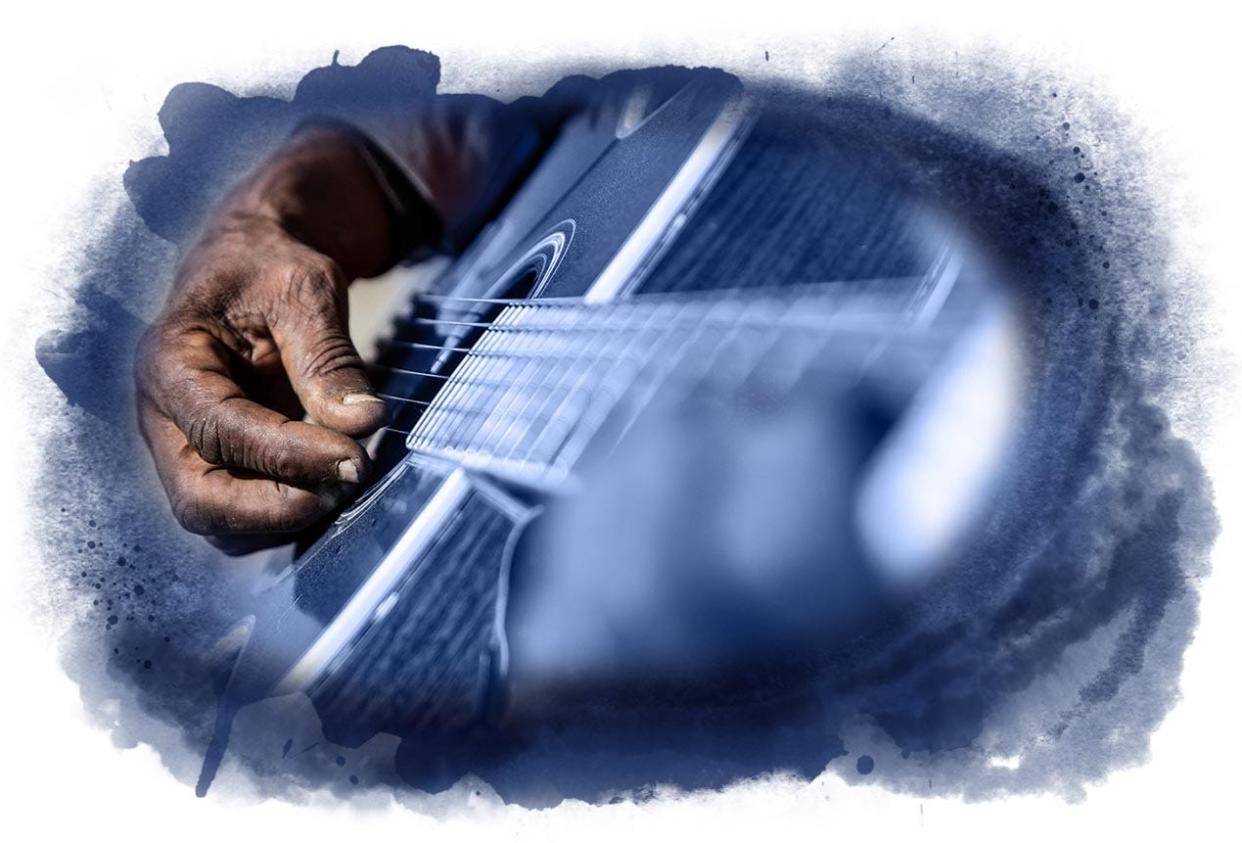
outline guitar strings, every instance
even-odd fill
[[[494,428],[502,425],[507,429],[524,422],[533,425],[532,450],[547,433],[548,425],[559,417],[563,408],[576,398],[585,400],[587,405],[612,406],[626,392],[607,389],[607,383],[583,384],[593,375],[601,375],[601,381],[607,381],[612,372],[596,372],[590,366],[582,368],[573,385],[526,383],[519,378],[510,382],[484,381],[474,378],[462,378],[458,386],[466,400],[416,399],[385,392],[376,393],[394,408],[416,407],[419,414],[411,429],[390,425],[382,429],[405,437],[418,428],[418,424],[429,411],[444,421],[454,417],[459,423],[444,433],[436,431],[423,434],[423,448],[479,449],[481,440],[475,435],[463,435],[459,428],[470,418],[488,420]],[[868,367],[876,361],[871,354],[852,361],[854,365],[842,368],[838,359],[830,368],[820,370],[819,375],[851,386],[865,379],[874,386],[883,387],[887,382],[904,383],[909,377],[888,376],[878,378]],[[524,395],[529,399],[542,391],[548,395],[534,412],[509,409],[499,403],[487,403],[486,398],[496,397],[513,399]],[[660,366],[661,371],[648,382],[648,392],[655,392],[658,385],[664,381],[669,371],[668,366]],[[626,390],[637,385],[645,365],[625,374]],[[462,389],[461,384],[500,386],[504,391],[483,392]],[[549,400],[559,392],[564,394],[553,405],[552,412],[544,412]],[[800,372],[818,368],[812,359],[797,367]],[[573,419],[561,419],[573,426],[590,420],[586,415]],[[720,344],[714,357],[731,346],[728,342]],[[516,450],[524,440],[517,440],[510,450]],[[659,361],[649,358],[646,363],[651,366]],[[573,374],[571,367],[561,374]],[[790,376],[790,383],[800,378]]]
[[[420,316],[398,317],[396,326],[415,324],[484,330],[484,339],[467,347],[391,338],[380,340],[378,347],[418,349],[462,356],[451,375],[372,362],[368,368],[398,376],[444,381],[445,386],[429,401],[387,392],[377,394],[391,406],[421,408],[412,429],[389,425],[382,430],[409,437],[431,410],[443,422],[449,416],[458,420],[449,426],[438,423],[419,435],[424,444],[449,446],[497,437],[483,434],[490,428],[499,434],[498,445],[520,421],[545,422],[534,434],[533,449],[547,433],[547,423],[576,395],[595,395],[602,384],[585,384],[594,374],[606,379],[620,362],[639,363],[628,382],[631,389],[641,370],[653,362],[652,357],[627,351],[642,332],[688,329],[692,336],[711,329],[725,329],[716,350],[734,341],[739,330],[781,330],[814,331],[824,343],[866,339],[858,344],[867,354],[855,361],[865,370],[880,349],[896,344],[906,351],[944,347],[946,337],[959,335],[942,311],[934,326],[911,324],[911,305],[921,297],[904,290],[902,296],[875,297],[873,289],[860,296],[856,286],[843,284],[833,290],[845,296],[824,296],[824,286],[809,288],[811,295],[771,297],[769,290],[749,299],[750,291],[706,302],[681,294],[670,294],[657,304],[658,295],[608,308],[583,304],[580,300],[475,298],[432,294],[420,296],[420,301],[506,306],[500,317],[489,321]],[[524,359],[515,376],[504,380],[473,376],[487,372],[485,357],[507,365]],[[550,361],[552,376],[563,366],[555,384],[539,383],[529,372]],[[612,351],[617,343],[600,334],[632,333],[622,355],[602,353],[595,345]],[[579,374],[549,415],[543,412],[552,396],[562,389],[562,381],[577,369]],[[590,333],[592,341],[584,345],[550,342],[553,335]],[[772,320],[754,312],[757,305],[777,306],[781,314]],[[723,306],[747,298],[745,311],[722,314]],[[547,392],[534,413],[526,412],[535,393]],[[857,303],[874,304],[872,298],[888,306],[860,311]],[[806,309],[819,305],[820,318],[806,319]],[[515,395],[526,395],[519,408],[507,406]],[[511,455],[526,439],[519,436],[509,449]],[[594,371],[597,362],[611,363],[602,373]],[[892,280],[897,281],[927,280],[925,275]],[[480,426],[470,428],[468,418],[481,418]],[[669,304],[678,305],[674,318],[668,318]],[[503,347],[503,334],[511,337],[511,347]],[[825,304],[835,305],[834,312],[824,314]],[[499,397],[499,403],[487,404],[487,397]],[[850,366],[854,378],[863,373]],[[787,318],[795,310],[800,318]]]
[[[912,347],[924,344],[935,346],[947,337],[955,336],[961,331],[958,325],[941,324],[936,327],[922,327],[908,323],[898,326],[823,325],[735,324],[722,321],[713,325],[725,330],[742,329],[765,330],[801,327],[842,340],[857,338],[878,340],[895,338]],[[502,348],[484,350],[476,347],[444,345],[393,338],[384,338],[375,342],[377,347],[407,348],[460,354],[472,357],[489,357],[503,359],[554,358],[591,350],[580,346],[571,346],[568,351],[551,351],[539,353]],[[530,327],[516,330],[517,326],[507,326],[505,333],[546,333],[549,329]],[[636,328],[613,328],[611,333],[643,330]],[[589,328],[575,330],[593,334],[599,333]],[[372,365],[377,368],[396,368],[377,363]],[[607,359],[609,355],[591,355]],[[681,327],[693,327],[689,324]]]
[[[526,392],[555,392],[561,385],[516,377],[505,380],[490,378],[447,375],[368,363],[366,368],[414,378],[424,378],[453,383],[458,386],[479,387],[475,395],[486,397],[488,388],[496,391],[517,389]],[[863,365],[875,350],[873,346],[857,352],[848,360],[836,359],[835,363],[840,366]],[[376,392],[379,397],[405,403],[431,407],[435,401],[416,399],[392,393]],[[572,359],[567,356],[549,354],[541,357],[537,355],[524,355],[532,359],[542,359],[553,362],[568,362]],[[643,363],[648,359],[632,354],[628,359],[632,362]],[[441,403],[435,405],[437,409],[451,409],[456,405]],[[930,344],[930,348],[938,351],[942,344]],[[597,360],[608,360],[606,355],[593,358]],[[582,358],[576,358],[571,362],[581,362]],[[591,372],[587,369],[583,369],[584,375]],[[598,374],[606,375],[606,370]]]
[[[577,393],[590,397],[600,392],[605,383],[583,386],[593,376],[597,362],[611,363],[600,376],[606,382],[621,363],[637,363],[623,392],[633,389],[642,371],[657,361],[654,355],[630,354],[629,349],[654,320],[658,329],[690,328],[675,356],[679,358],[694,338],[708,328],[725,329],[708,358],[714,358],[745,329],[774,329],[815,332],[819,352],[828,342],[865,338],[865,352],[848,374],[858,382],[881,354],[898,344],[900,352],[944,348],[947,338],[960,335],[956,320],[937,307],[933,326],[916,312],[940,275],[935,266],[922,275],[783,287],[775,298],[771,289],[740,289],[706,300],[681,292],[651,294],[604,309],[575,298],[520,299],[423,294],[415,301],[455,305],[504,307],[502,314],[492,321],[407,314],[394,319],[394,327],[425,325],[461,329],[481,329],[485,336],[470,346],[428,343],[391,337],[381,340],[377,347],[419,349],[462,356],[451,375],[373,363],[368,368],[398,376],[440,380],[445,384],[430,401],[384,392],[377,394],[391,405],[421,407],[411,430],[390,425],[381,429],[407,438],[419,430],[429,410],[439,418],[430,429],[417,434],[424,445],[445,447],[477,445],[490,422],[501,444],[520,421],[545,421],[531,444],[531,452],[548,433],[549,423]],[[557,347],[552,335],[589,333],[596,343],[602,334],[633,333],[622,346],[623,354],[592,353],[593,347]],[[508,376],[515,361],[526,360],[507,381],[474,376],[486,371],[486,357],[502,362]],[[549,417],[542,412],[564,381],[584,360],[588,361]],[[563,367],[554,384],[537,383],[531,372],[551,361],[550,377]],[[768,322],[753,312],[758,305],[777,306],[782,316]],[[488,405],[478,387],[499,391],[500,402]],[[669,375],[668,360],[649,385],[649,393]],[[535,392],[548,392],[535,413],[526,413]],[[732,311],[720,318],[721,305],[744,303],[744,312]],[[514,394],[526,394],[519,411],[511,406]],[[617,340],[604,337],[601,345],[612,351]],[[510,446],[508,457],[526,440],[521,436]],[[677,318],[666,318],[670,303],[676,306]],[[511,347],[498,347],[506,334],[513,340]],[[817,319],[806,319],[807,309],[819,311]],[[483,417],[478,426],[470,427],[470,417]],[[832,374],[843,375],[838,357]],[[670,338],[666,335],[654,342],[657,349]],[[770,349],[774,339],[767,335],[765,344]],[[447,417],[457,418],[454,424],[443,424]],[[637,328],[634,316],[645,315]],[[799,319],[786,318],[794,310]],[[581,317],[567,323],[566,316]]]
[[[628,327],[605,324],[589,327],[577,324],[551,323],[531,320],[510,324],[499,324],[494,321],[471,321],[417,315],[400,317],[396,321],[398,325],[421,325],[479,329],[499,333],[524,333],[543,332],[569,334],[580,333],[603,333],[632,330]],[[917,329],[907,306],[886,311],[860,312],[848,311],[824,314],[824,318],[838,322],[833,327],[839,330],[873,330],[891,326],[894,321],[904,322],[912,331]],[[730,327],[748,322],[760,328],[791,330],[824,331],[826,326],[803,311],[796,317],[777,323],[766,322],[744,314],[720,315],[710,321]],[[711,318],[706,315],[693,314],[682,321],[670,320],[662,328],[692,327]]]
[[[855,290],[861,287],[879,287],[883,285],[906,285],[925,281],[936,273],[934,265],[930,271],[921,275],[883,276],[860,279],[845,279],[823,283],[809,283],[775,287],[738,288],[712,291],[711,301],[772,299],[774,292],[780,292],[779,298],[824,297],[832,290]],[[446,294],[418,293],[417,300],[452,304],[457,303],[490,305],[569,306],[587,308],[598,308],[604,306],[587,304],[579,297],[543,297],[539,298],[471,297]],[[642,293],[640,302],[661,305],[669,303],[694,303],[704,301],[698,294],[682,291]],[[614,306],[617,302],[610,302],[608,306]]]
[[[572,348],[558,351],[481,350],[437,346],[433,344],[392,340],[385,340],[383,345],[453,351],[472,357],[492,359],[501,363],[520,360],[539,361],[607,362],[615,365],[625,362],[641,362],[647,359],[646,355],[635,353],[611,354],[601,352],[593,354],[581,353],[589,349]],[[837,346],[833,350],[839,355],[852,357],[873,352],[877,341],[898,339],[897,350],[905,352],[919,352],[939,349],[958,333],[951,331],[935,331],[924,328],[910,331],[889,331],[868,333],[866,343],[844,342],[856,339],[826,331],[822,336],[824,340]],[[517,385],[527,389],[550,388],[532,380],[525,380],[520,376],[503,379],[467,376],[455,370],[452,375],[379,363],[368,363],[365,368],[398,376],[452,382],[457,385],[500,388],[510,388]],[[753,326],[734,326],[734,330],[742,330]],[[406,398],[409,403],[431,404]],[[838,356],[837,363],[851,362]],[[392,395],[394,399],[402,400],[402,396]]]

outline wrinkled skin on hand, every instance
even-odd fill
[[[139,423],[176,517],[187,530],[207,536],[226,550],[240,551],[280,542],[331,512],[368,475],[369,457],[355,440],[380,428],[386,417],[384,402],[373,393],[347,330],[347,288],[350,277],[383,268],[375,259],[381,241],[316,235],[318,231],[339,231],[353,203],[353,225],[368,223],[386,237],[382,203],[355,185],[368,185],[366,173],[348,172],[358,165],[339,138],[310,137],[260,172],[228,198],[182,261],[168,302],[142,341],[136,367]],[[335,172],[348,187],[348,195],[333,195],[334,182],[322,173]]]

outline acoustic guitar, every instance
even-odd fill
[[[369,443],[379,479],[311,542],[257,602],[223,698],[219,729],[199,787],[205,790],[223,753],[231,716],[246,703],[291,692],[310,695],[332,740],[356,744],[375,733],[452,733],[502,721],[512,711],[515,679],[539,684],[592,645],[535,590],[518,588],[530,566],[572,570],[587,591],[693,558],[681,579],[696,596],[729,590],[712,565],[759,571],[754,582],[785,578],[762,613],[732,615],[727,595],[699,615],[679,612],[681,627],[709,626],[694,646],[654,626],[609,681],[648,671],[675,679],[698,663],[704,676],[856,628],[876,600],[901,595],[948,562],[983,509],[1004,447],[1015,398],[1013,319],[999,271],[952,217],[908,188],[882,151],[799,116],[777,97],[750,97],[729,77],[702,77],[658,103],[636,99],[614,113],[596,112],[574,119],[498,216],[464,254],[396,316],[372,363],[372,380],[391,408],[391,424]],[[747,453],[769,483],[732,509],[768,508],[758,518],[726,518],[725,539],[703,526],[723,491],[708,481]],[[594,512],[594,527],[563,543],[559,561],[530,560],[523,540],[556,512]],[[670,424],[705,457],[689,470],[679,459],[647,458]],[[797,516],[781,500],[785,474],[771,464],[816,466],[791,486]]]

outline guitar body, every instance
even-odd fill
[[[778,101],[750,102],[732,77],[705,73],[661,103],[632,102],[575,119],[492,225],[394,325],[392,341],[381,347],[373,380],[394,405],[393,425],[370,444],[381,478],[302,552],[287,574],[258,599],[252,627],[227,691],[235,705],[295,691],[311,696],[333,741],[357,744],[379,730],[402,735],[461,731],[504,717],[513,653],[511,589],[530,525],[580,492],[588,464],[602,465],[646,426],[654,407],[675,405],[687,396],[757,394],[777,404],[800,392],[825,365],[854,385],[883,368],[883,384],[869,391],[865,423],[828,418],[824,424],[851,427],[873,454],[897,432],[950,353],[911,351],[888,338],[865,346],[843,342],[829,325],[842,313],[847,325],[908,325],[920,336],[966,331],[985,308],[991,275],[945,217],[909,190],[883,152],[832,134],[830,127],[803,124]],[[864,541],[826,520],[824,534],[859,557]],[[600,394],[626,394],[597,412]],[[594,369],[581,360],[615,361]]]

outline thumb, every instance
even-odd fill
[[[295,283],[284,312],[275,322],[271,332],[280,350],[283,364],[292,386],[307,413],[314,422],[347,435],[357,437],[371,433],[383,425],[387,417],[386,405],[375,393],[365,373],[363,361],[349,337],[346,286],[338,268],[333,264],[314,273],[318,278]]]

